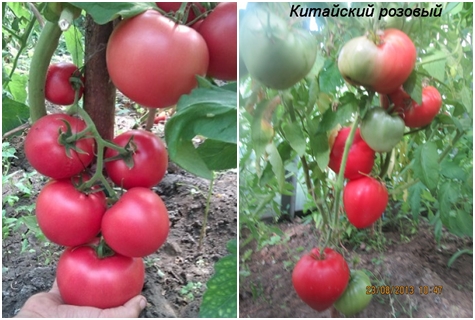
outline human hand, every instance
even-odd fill
[[[89,307],[69,305],[65,304],[60,295],[56,279],[50,291],[36,294],[32,296],[28,299],[15,317],[26,318],[73,318],[77,317],[86,318],[129,318],[138,317],[140,313],[146,306],[146,298],[140,295],[134,297],[121,306],[115,308],[105,309],[101,309],[93,307]]]

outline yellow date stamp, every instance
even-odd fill
[[[378,295],[376,294],[384,295],[412,295],[418,293],[421,295],[438,294],[438,295],[442,294],[443,285],[425,286],[421,286],[401,285],[383,285],[379,286],[366,286],[366,295]]]

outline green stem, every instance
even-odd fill
[[[69,6],[63,6],[63,8],[61,12],[60,17],[58,21],[58,25],[61,30],[64,31],[68,30],[71,25],[73,24],[75,13]]]
[[[212,194],[214,182],[214,177],[215,179],[214,171],[210,182],[209,190],[207,198],[203,224],[201,230],[200,236],[198,249],[200,249],[204,238],[207,224],[209,211],[210,207],[210,202]]]
[[[389,151],[391,152],[386,153],[386,156],[383,163],[381,167],[381,171],[379,175],[379,176],[382,180],[387,173],[389,166],[391,157],[393,150]]]
[[[45,100],[45,83],[47,70],[53,55],[57,47],[62,32],[57,24],[48,21],[45,25],[38,40],[33,56],[31,60],[29,77],[28,90],[30,113],[31,122],[34,123],[40,118],[46,115]]]

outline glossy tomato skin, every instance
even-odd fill
[[[359,127],[355,133],[354,140],[349,152],[345,169],[344,177],[348,179],[356,179],[370,173],[374,164],[375,153],[361,137]],[[341,162],[344,150],[345,144],[351,129],[350,127],[345,127],[340,130],[337,135],[333,144],[330,155],[329,168],[338,174],[340,169]]]
[[[45,84],[45,97],[49,102],[60,105],[72,105],[75,97],[75,90],[70,82],[70,78],[75,75],[81,78],[84,84],[84,77],[81,76],[77,66],[68,62],[58,62],[60,63],[53,64],[48,67]],[[82,85],[79,91],[79,100],[82,96],[84,88]]]
[[[376,179],[371,177],[366,176],[358,179],[349,181],[344,188],[343,193],[343,203],[349,222],[357,228],[366,228],[372,225],[375,221],[381,217],[386,208],[388,201],[388,192],[384,184]]]
[[[111,35],[108,42],[106,54],[107,67],[112,81],[117,88],[126,96],[141,105],[152,108],[161,108],[173,106],[183,94],[189,94],[197,85],[196,75],[205,76],[207,71],[209,60],[209,55],[206,43],[200,34],[192,28],[182,25],[178,25],[168,18],[153,10],[148,10],[138,15],[120,22]]]
[[[305,77],[309,73],[315,62],[318,48],[317,43],[309,31],[295,27],[289,27],[289,21],[272,12],[257,8],[246,13],[240,24],[239,41],[240,45],[239,48],[242,59],[250,75],[261,83],[270,88],[281,90],[287,89],[294,85]]]
[[[436,88],[431,86],[423,87],[422,94],[422,103],[423,104],[419,105],[413,100],[411,106],[404,111],[403,118],[406,126],[412,128],[423,127],[430,124],[439,112],[441,108],[442,102],[442,98],[439,92]]]
[[[96,237],[101,228],[102,218],[106,210],[107,206],[105,194],[101,191],[97,191],[87,194],[77,191],[70,179],[64,179],[62,180],[53,180],[46,184],[39,194],[36,204],[36,215],[40,229],[49,240],[59,245],[66,246],[78,246],[89,242]]]
[[[199,27],[199,32],[205,40],[208,47],[210,59],[207,75],[222,80],[237,80],[237,2],[220,2],[205,19]]]
[[[299,260],[294,268],[292,275],[292,282],[295,290],[301,299],[312,308],[320,312],[325,310],[331,306],[344,292],[349,280],[350,272],[347,263],[340,254],[329,248],[324,249],[323,258],[319,258],[319,248],[313,248],[310,253],[306,254]]]
[[[116,252],[129,257],[144,257],[158,250],[166,240],[169,230],[169,223],[168,212],[161,198],[151,190],[146,188],[137,187],[129,190],[109,209],[105,212],[102,222],[102,234],[107,244]]]
[[[390,152],[401,140],[403,138],[405,127],[404,121],[397,115],[389,115],[384,109],[379,107],[376,107],[369,110],[365,116],[360,126],[361,132],[361,136],[368,146],[377,152]]]
[[[128,189],[135,187],[140,187],[151,188],[160,182],[165,175],[168,164],[168,153],[162,140],[154,134],[150,132],[142,130],[130,130],[121,134],[113,139],[114,143],[120,146],[125,146],[132,136],[136,149],[132,157],[135,165],[131,168],[128,167],[124,160],[106,161],[105,166],[108,175],[116,185]],[[108,158],[118,155],[118,151],[111,149],[107,149],[105,155]]]
[[[142,258],[132,258],[123,256],[117,254],[100,259],[92,247],[88,246],[78,246],[80,247],[67,248],[61,256],[58,262],[56,278],[57,277],[58,286],[61,296],[65,303],[78,306],[89,306],[103,309],[116,307],[120,306],[141,292],[143,287],[145,271]]]
[[[190,23],[197,18],[197,17],[194,10],[191,6],[193,5],[198,11],[202,13],[206,12],[206,9],[198,2],[193,2],[191,3],[187,3],[188,16],[186,21],[186,25]],[[175,13],[175,12],[179,10],[182,3],[183,2],[156,2],[157,7],[158,7],[168,13],[171,12]]]
[[[416,60],[417,53],[414,45],[410,38],[402,31],[395,29],[387,29],[377,36],[378,45],[365,36],[355,38],[351,40],[343,46],[339,54],[338,61],[338,67],[344,79],[351,84],[357,86],[364,86],[379,93],[388,94],[393,92],[405,82],[413,70]]]
[[[347,317],[352,316],[357,313],[365,309],[370,302],[372,298],[372,294],[366,294],[368,291],[367,287],[372,286],[369,278],[364,271],[360,270],[352,270],[349,282],[347,287],[345,291],[341,297],[334,303],[335,308]]]
[[[70,149],[71,158],[66,154],[66,150],[64,146],[58,143],[59,131],[66,132],[67,126],[63,121],[69,122],[73,133],[77,133],[86,129],[86,123],[82,120],[70,116],[65,114],[50,114],[41,118],[32,125],[25,139],[25,153],[26,157],[32,166],[40,173],[54,179],[62,179],[71,177],[81,172],[93,161],[95,144],[94,139],[90,138],[78,140],[75,145],[80,149],[85,153],[79,153]]]

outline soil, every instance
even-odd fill
[[[236,172],[230,171],[218,175],[214,184],[205,238],[200,249],[199,242],[201,229],[203,222],[209,185],[209,181],[193,176],[170,162],[166,176],[153,190],[162,197],[168,209],[171,225],[167,242],[155,253],[144,258],[146,269],[146,278],[142,293],[147,299],[148,305],[140,316],[149,318],[164,317],[198,317],[202,296],[206,289],[206,282],[214,274],[214,263],[227,254],[226,245],[228,241],[237,237],[237,186]],[[64,248],[38,239],[24,224],[2,242],[2,317],[13,317],[31,295],[50,289],[55,278],[55,270],[57,261]],[[3,184],[3,197],[10,195],[18,195],[20,200],[11,207],[7,204],[2,205],[7,217],[20,217],[25,211],[19,215],[15,209],[21,206],[32,206],[45,181],[45,177],[35,174],[25,180],[31,182],[31,196],[22,192],[12,184]],[[23,146],[24,134],[9,139],[10,144],[15,147],[17,159],[13,160],[9,173],[17,172],[13,179],[20,179],[24,173],[33,171],[23,155]],[[126,114],[116,121],[122,128],[135,122],[131,116]],[[163,125],[160,124],[153,129],[163,136]]]
[[[464,317],[473,318],[473,260],[471,255],[462,255],[448,269],[447,262],[458,249],[472,248],[473,244],[471,239],[462,239],[444,233],[439,247],[433,235],[433,226],[422,223],[412,237],[401,241],[401,232],[397,230],[383,230],[384,237],[387,241],[384,250],[377,250],[364,243],[355,248],[349,243],[342,244],[338,250],[343,254],[351,269],[367,269],[373,286],[414,286],[414,294],[390,295],[375,294],[367,308],[353,317],[366,318],[407,317],[446,317],[451,318]],[[332,308],[319,313],[308,306],[299,298],[293,289],[291,278],[293,267],[300,257],[314,246],[318,235],[313,224],[303,224],[298,218],[291,222],[283,222],[278,225],[285,235],[279,243],[257,250],[255,241],[244,248],[240,248],[241,260],[245,258],[245,263],[240,264],[241,271],[239,301],[240,317],[259,318],[277,317],[310,318],[344,317]],[[431,293],[425,294],[420,292],[420,286],[441,286],[442,290],[440,294]],[[249,258],[241,256],[248,250],[253,250]]]

